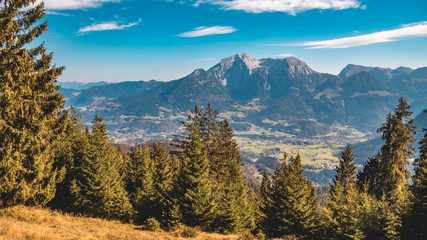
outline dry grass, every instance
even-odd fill
[[[169,239],[174,240],[189,238],[180,238],[176,232],[151,232],[138,230],[140,227],[130,224],[124,224],[117,221],[111,221],[100,219],[82,217],[78,217],[46,209],[37,208],[31,207],[18,206],[0,210],[0,240],[51,240],[74,239],[82,239],[93,240],[97,239],[120,240],[139,240],[152,239],[158,240]],[[235,236],[228,236],[215,234],[200,233],[195,239],[230,240],[238,238]]]

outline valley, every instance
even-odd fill
[[[202,108],[209,104],[218,111],[218,119],[228,119],[235,132],[235,138],[239,144],[245,163],[260,165],[254,173],[246,173],[259,181],[263,170],[272,168],[285,152],[292,154],[300,153],[307,171],[317,172],[323,169],[333,169],[338,160],[338,154],[345,144],[350,143],[355,146],[356,160],[360,166],[382,145],[381,141],[369,141],[378,137],[376,131],[382,124],[388,112],[393,110],[399,97],[408,98],[415,116],[425,114],[424,110],[427,106],[427,68],[413,69],[402,67],[395,69],[362,66],[349,64],[337,75],[320,73],[312,69],[302,61],[294,57],[279,59],[257,59],[244,53],[222,59],[219,63],[208,70],[198,69],[184,78],[167,82],[154,81],[124,82],[108,84],[104,82],[90,84],[86,86],[76,83],[62,83],[64,87],[60,89],[67,99],[66,106],[73,106],[82,116],[85,123],[90,123],[96,115],[102,115],[106,121],[111,139],[116,143],[128,145],[140,144],[161,138],[167,141],[173,140],[175,135],[182,133],[181,121],[185,121],[190,109],[197,105]],[[419,128],[427,126],[425,118],[418,117]],[[319,185],[323,183],[313,181]]]

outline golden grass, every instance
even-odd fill
[[[21,206],[17,206],[0,210],[0,240],[51,240],[74,239],[94,240],[96,239],[119,240],[161,240],[168,239],[175,240],[188,238],[179,237],[177,232],[151,232],[139,230],[139,226],[101,219],[74,216],[69,214],[65,214],[47,209]],[[217,234],[199,233],[196,239],[230,240],[239,238],[236,236],[229,236]]]

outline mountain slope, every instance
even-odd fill
[[[145,81],[115,83],[106,85],[96,86],[86,89],[82,91],[74,97],[69,100],[67,104],[77,106],[82,106],[89,105],[97,101],[103,100],[107,100],[113,98],[119,97],[125,95],[130,95],[149,90],[163,84],[163,82],[153,80],[145,82]]]
[[[132,136],[137,136],[146,140],[156,138],[160,133],[168,135],[179,131],[180,121],[184,120],[189,110],[195,105],[204,106],[209,103],[221,113],[221,117],[229,119],[233,127],[239,131],[256,133],[265,132],[275,135],[284,133],[299,137],[322,136],[331,131],[331,125],[336,124],[358,129],[362,131],[373,132],[380,126],[388,112],[393,109],[399,96],[399,92],[389,84],[395,75],[410,77],[409,86],[424,86],[424,69],[414,70],[402,67],[394,70],[353,65],[349,65],[337,76],[318,72],[312,69],[305,63],[297,58],[271,59],[257,59],[244,53],[225,58],[208,70],[198,69],[183,78],[168,82],[128,82],[90,88],[71,98],[69,102],[76,106],[87,122],[91,121],[95,114],[103,114],[109,125],[109,129],[117,134],[117,139],[125,138],[127,143],[135,140]],[[427,96],[418,88],[420,99]],[[419,106],[426,105],[420,100]],[[381,79],[374,77],[379,75]]]

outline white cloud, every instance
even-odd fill
[[[138,25],[141,21],[140,19],[139,21],[127,24],[124,25],[124,24],[121,25],[116,22],[96,23],[95,23],[90,26],[83,27],[79,29],[78,33],[85,33],[95,31],[99,31],[116,30],[120,30]]]
[[[225,34],[232,33],[238,30],[233,27],[229,26],[214,26],[212,27],[198,27],[196,28],[192,31],[179,34],[178,36],[183,37],[196,37],[212,35]]]
[[[54,15],[66,16],[70,16],[70,14],[63,13],[59,12],[52,11],[48,11],[47,14]]]
[[[295,44],[293,45],[300,46],[308,46],[308,49],[333,48],[346,48],[360,46],[369,45],[379,43],[397,41],[403,38],[427,36],[427,21],[423,22],[415,23],[404,25],[397,29],[385,31],[376,32],[374,33],[356,36],[329,40],[319,41],[313,41]],[[288,46],[291,44],[285,44]]]
[[[93,8],[99,7],[103,4],[109,2],[119,2],[122,0],[37,0],[35,4],[38,4],[43,1],[45,3],[45,7],[48,9],[57,10],[72,10],[76,9]]]
[[[280,57],[286,57],[284,58],[288,57],[291,57],[295,55],[293,54],[279,54],[275,56]]]
[[[242,10],[248,12],[254,13],[271,12],[284,12],[293,15],[297,13],[315,9],[319,9],[324,10],[329,9],[340,10],[352,8],[360,8],[361,6],[359,0],[186,0],[186,2],[195,2],[194,5],[197,6],[203,3],[207,3],[221,6],[225,10]]]

